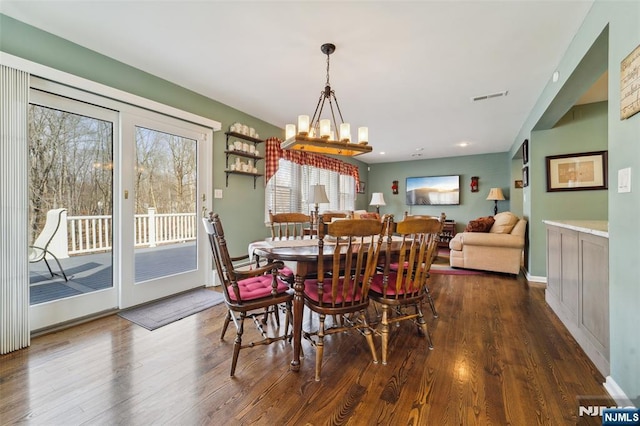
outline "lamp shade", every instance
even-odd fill
[[[311,204],[330,203],[326,193],[324,185],[312,185],[310,193],[309,202]]]
[[[486,199],[489,200],[500,201],[505,199],[501,188],[491,188],[491,189]]]
[[[384,200],[383,193],[377,192],[376,193],[372,193],[372,199],[371,197],[370,205],[375,206],[382,206],[386,205],[385,201]]]

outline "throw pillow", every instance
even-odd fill
[[[377,213],[361,213],[360,215],[360,219],[375,219],[379,220],[380,218],[379,214]]]
[[[481,217],[476,219],[469,222],[465,229],[465,232],[489,232],[493,225],[495,221],[491,215],[486,217]]]
[[[491,228],[490,233],[510,234],[512,230],[519,220],[519,218],[510,212],[503,212],[497,214],[494,216],[495,222]]]

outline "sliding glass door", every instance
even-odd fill
[[[126,308],[211,283],[211,262],[201,221],[202,214],[212,208],[206,195],[212,193],[211,172],[211,129],[182,120],[34,78],[30,95],[29,136],[30,168],[30,213],[29,252],[31,312],[31,330],[38,330],[60,323],[113,310]]]
[[[123,239],[123,291],[122,306],[126,307],[203,285],[206,279],[207,252],[204,238],[198,238],[202,228],[201,219],[202,211],[206,209],[207,183],[205,179],[207,166],[206,158],[210,158],[209,145],[205,143],[205,129],[166,117],[150,117],[148,113],[146,117],[130,115],[122,127],[135,142],[125,149],[124,176],[125,188],[124,211],[125,217]]]
[[[30,300],[32,315],[31,320],[33,329],[115,308],[117,304],[117,292],[113,279],[114,175],[114,148],[118,143],[118,115],[114,111],[32,89],[30,96],[29,119],[29,230]]]

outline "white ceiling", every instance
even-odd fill
[[[373,153],[357,157],[367,163],[377,163],[508,151],[592,4],[592,0],[486,1],[260,1],[59,1],[1,0],[0,12],[217,100],[280,127],[295,121],[298,114],[312,114],[326,78],[326,58],[320,51],[321,43],[332,42],[338,47],[331,57],[331,84],[337,95],[344,118],[354,126],[368,126]],[[470,98],[507,90],[509,95],[473,103]]]

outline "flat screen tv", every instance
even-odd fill
[[[460,205],[459,196],[460,192],[459,179],[459,175],[451,175],[447,176],[406,177],[406,205]]]

